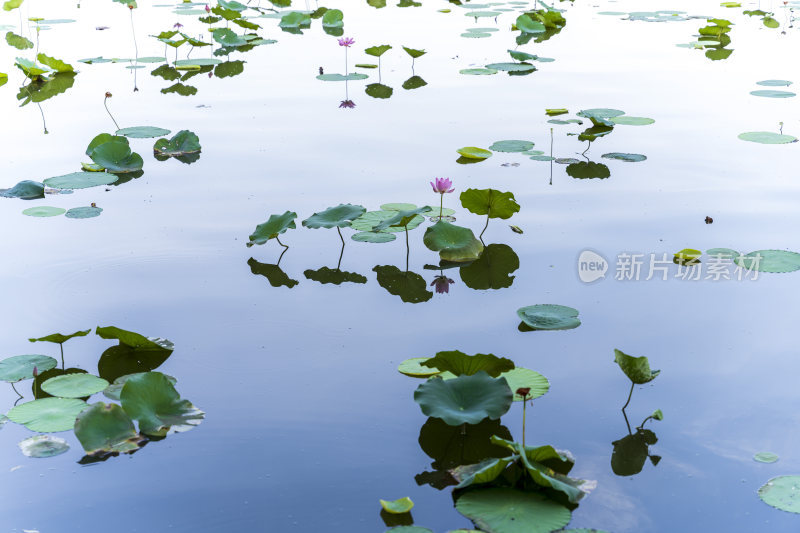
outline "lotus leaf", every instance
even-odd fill
[[[734,259],[735,263],[745,269],[771,273],[785,273],[800,270],[800,254],[795,252],[780,250],[760,250],[744,255],[739,255]]]
[[[310,26],[311,20],[310,16],[307,14],[294,11],[282,16],[279,25],[282,28],[297,29]]]
[[[396,239],[396,235],[392,233],[375,232],[367,231],[362,231],[351,236],[351,239],[358,242],[383,243],[394,241]]]
[[[758,462],[765,463],[772,463],[777,462],[779,458],[776,454],[769,452],[761,452],[754,455],[754,460]]]
[[[34,43],[26,38],[22,36],[17,35],[10,31],[6,32],[6,40],[9,45],[19,50],[29,49],[34,47]]]
[[[533,142],[521,140],[505,140],[501,141],[497,141],[490,146],[489,149],[496,152],[523,152],[532,149],[534,145]]]
[[[473,521],[478,528],[489,533],[546,533],[563,528],[572,519],[570,510],[539,493],[525,492],[509,488],[486,488],[466,493],[456,501],[456,509],[463,515]]]
[[[762,86],[788,86],[792,85],[793,81],[783,80],[762,80],[755,83]]]
[[[150,138],[163,137],[170,134],[170,130],[167,129],[149,126],[137,126],[135,127],[129,127],[118,130],[115,135],[131,138]]]
[[[516,28],[525,33],[529,33],[533,34],[538,33],[542,33],[546,31],[545,25],[541,22],[535,21],[527,14],[523,14],[518,17],[515,23]]]
[[[314,229],[340,227],[349,227],[352,221],[364,214],[366,210],[363,206],[348,204],[340,204],[339,206],[331,207],[319,213],[315,213],[310,217],[302,222],[302,226]]]
[[[32,80],[37,80],[42,79],[43,75],[51,73],[53,71],[49,67],[41,65],[25,58],[16,58],[15,65],[28,77]]]
[[[60,73],[74,73],[74,67],[58,59],[50,57],[40,52],[37,56],[38,61],[42,64],[50,68],[55,72]]]
[[[103,455],[113,453],[130,453],[140,448],[143,440],[137,432],[131,419],[118,404],[98,402],[87,407],[79,413],[73,431],[88,455]]]
[[[125,382],[132,377],[142,374],[141,372],[121,376],[115,379],[113,383],[108,386],[103,392],[103,393],[107,398],[118,401],[120,400],[120,394]],[[177,382],[176,378],[165,374],[166,377],[174,386]]]
[[[17,8],[22,4],[24,0],[7,0],[3,5],[3,10],[6,11],[10,11]]]
[[[478,258],[470,264],[460,268],[460,277],[466,286],[474,290],[486,290],[491,289],[495,290],[510,287],[514,280],[514,276],[509,275],[519,268],[519,258],[512,248],[504,244],[489,244]]]
[[[513,394],[504,378],[492,378],[486,372],[480,371],[473,375],[464,375],[448,380],[444,380],[437,376],[420,385],[413,394],[424,415],[442,419],[447,425],[476,424],[486,418],[497,419],[507,412],[512,402]]]
[[[602,155],[603,158],[625,161],[626,162],[640,162],[646,160],[647,158],[646,156],[641,154],[625,153],[620,153],[614,152],[612,153],[607,153]]]
[[[327,27],[339,28],[343,27],[343,12],[338,9],[328,9],[322,17],[322,26]]]
[[[496,479],[503,473],[507,466],[516,460],[516,455],[503,458],[493,458],[487,459],[477,464],[460,466],[452,470],[451,474],[459,483],[456,487],[456,489],[464,488],[472,485],[492,482]]]
[[[114,137],[113,140],[95,146],[89,155],[92,160],[106,169],[109,173],[124,173],[135,172],[141,170],[143,166],[143,161],[140,155],[132,152],[126,138],[122,137]],[[124,139],[124,142],[119,140],[116,139]]]
[[[452,426],[437,418],[429,418],[421,428],[418,441],[422,449],[433,461],[432,466],[437,469],[446,470],[457,466],[477,463],[489,457],[500,458],[509,455],[506,449],[492,442],[491,438],[496,435],[508,439],[512,438],[510,431],[497,420],[486,419],[476,425],[458,426]]]
[[[72,208],[65,213],[65,217],[75,219],[84,219],[93,218],[98,216],[102,213],[103,209],[98,207],[88,206],[84,206],[80,207]]]
[[[179,60],[174,62],[174,67],[209,66],[214,66],[223,62],[219,59],[211,58],[198,58],[194,59]]]
[[[171,355],[173,351],[166,349],[137,349],[124,345],[116,345],[110,347],[103,352],[98,363],[98,375],[107,381],[112,382],[118,378],[125,375],[153,370],[163,364]]]
[[[469,68],[467,69],[463,69],[459,71],[460,74],[469,75],[492,75],[497,74],[498,71],[496,69],[482,68]]]
[[[479,258],[484,250],[484,246],[482,242],[476,238],[473,237],[469,243],[461,247],[444,249],[439,252],[441,262],[462,263],[471,262]]]
[[[86,155],[91,157],[97,147],[103,144],[110,142],[115,142],[128,143],[128,141],[125,137],[121,136],[114,136],[110,134],[106,133],[101,133],[94,137],[87,147],[86,152],[85,150]]]
[[[41,183],[29,180],[25,180],[20,182],[10,189],[0,189],[0,197],[13,198],[18,198],[26,200],[37,199],[44,198],[44,185]]]
[[[502,373],[514,369],[514,363],[510,359],[498,357],[492,354],[478,354],[471,356],[457,350],[437,352],[436,356],[420,363],[422,367],[435,368],[440,372],[448,371],[456,376],[465,375],[473,375],[480,371],[486,372],[490,377],[498,377]]]
[[[407,203],[388,203],[380,205],[380,209],[384,211],[407,211],[417,209],[417,207],[415,204]]]
[[[215,41],[225,46],[236,47],[246,45],[248,42],[243,36],[239,35],[227,28],[220,28],[213,30],[212,34]]]
[[[330,74],[324,74],[316,76],[317,79],[323,81],[348,81],[368,79],[368,75],[359,73],[352,73],[345,75],[340,74],[336,73]]]
[[[372,269],[377,275],[377,280],[380,286],[387,290],[392,295],[400,296],[401,300],[407,303],[421,303],[429,300],[433,297],[433,293],[427,290],[427,283],[420,275],[413,272],[403,271],[392,265],[377,265]]]
[[[96,376],[80,373],[82,374],[68,374],[50,378],[41,385],[43,391],[52,396],[67,398],[76,398],[87,397],[102,391],[108,387],[109,383],[105,380]]]
[[[406,496],[397,500],[389,501],[381,499],[379,500],[382,507],[385,511],[391,514],[400,514],[409,512],[413,508],[414,504],[412,500]]]
[[[116,182],[120,177],[106,172],[75,172],[70,174],[44,179],[43,185],[56,189],[81,189],[110,184]]]
[[[296,227],[294,220],[297,216],[296,212],[287,211],[281,215],[272,214],[266,222],[257,226],[253,234],[250,235],[249,240],[248,247],[258,244],[259,245],[267,243],[271,239],[276,238],[289,229],[295,229]]]
[[[488,215],[489,218],[496,218],[507,219],[520,210],[520,206],[516,203],[513,193],[509,192],[502,192],[492,189],[468,189],[460,194],[461,205],[473,213],[479,215]]]
[[[565,306],[552,304],[538,304],[521,308],[517,310],[517,314],[524,324],[535,330],[560,330],[573,329],[582,324],[578,318],[579,311],[573,308]]]
[[[379,83],[371,84],[366,86],[365,91],[366,94],[371,97],[381,99],[387,99],[391,97],[393,93],[393,88]]]
[[[774,132],[747,132],[739,135],[738,138],[742,140],[764,144],[785,144],[797,142],[797,138],[790,135],[773,133]]]
[[[615,361],[630,380],[635,384],[644,384],[653,380],[660,372],[660,370],[651,370],[647,356],[635,357],[626,354],[615,348]]]
[[[78,337],[82,337],[88,335],[91,331],[91,329],[87,330],[79,331],[68,335],[57,333],[52,334],[39,338],[33,338],[27,339],[31,342],[48,342],[52,343],[61,344],[73,338]]]
[[[211,12],[228,21],[234,20],[239,18],[242,16],[240,12],[232,9],[228,9],[222,6],[223,5],[218,5],[211,9]]]
[[[537,70],[535,66],[528,63],[508,63],[502,62],[500,63],[493,63],[485,65],[485,68],[495,70],[500,70],[512,73],[517,73],[532,72]]]
[[[96,327],[96,334],[104,339],[113,339],[118,340],[120,344],[128,347],[134,350],[151,351],[173,351],[174,347],[168,340],[153,338],[147,338],[140,334],[111,326],[105,327]]]
[[[508,50],[508,51],[512,58],[519,61],[523,61],[536,60],[538,56],[528,53],[520,51],[512,50]]]
[[[656,121],[650,118],[640,117],[626,116],[622,116],[618,116],[610,117],[611,122],[618,125],[627,125],[640,126],[652,124]]]
[[[395,228],[399,228],[403,230],[411,230],[419,226],[426,219],[419,214],[424,213],[428,213],[432,211],[431,206],[424,206],[419,208],[408,210],[395,211],[394,216],[383,221],[373,227],[372,230],[377,232],[385,230],[391,227]]]
[[[340,285],[341,283],[348,282],[362,284],[368,282],[366,277],[357,273],[343,271],[339,269],[333,269],[326,267],[322,267],[317,270],[305,270],[304,274],[306,278],[324,284],[331,284]]]
[[[378,45],[380,46],[375,46],[367,48],[363,51],[367,54],[376,57],[380,57],[386,52],[393,48],[389,45]]]
[[[125,383],[120,394],[120,398],[123,408],[128,415],[139,422],[139,431],[145,435],[158,436],[164,436],[171,429],[177,432],[188,431],[201,422],[204,417],[204,413],[191,404],[188,400],[182,400],[172,384],[164,374],[157,372],[149,372],[130,377]]]
[[[788,91],[770,90],[758,90],[754,91],[751,91],[750,94],[755,96],[773,98],[788,98],[796,96],[796,93]]]
[[[433,251],[437,251],[462,248],[470,244],[474,239],[474,235],[470,229],[454,225],[444,221],[440,221],[435,224],[427,228],[423,240],[426,246]]]
[[[218,0],[218,3],[221,7],[239,12],[241,12],[248,8],[247,6],[235,0],[225,1],[227,0]]]
[[[6,73],[0,72],[0,86],[2,86],[7,83],[8,79],[8,75]]]
[[[610,177],[610,170],[606,165],[589,161],[590,162],[581,162],[568,165],[566,171],[569,176],[576,179],[605,179]]]
[[[504,372],[498,376],[506,379],[510,388],[514,393],[513,401],[531,400],[542,396],[549,391],[549,382],[547,378],[538,372],[525,368],[518,367]],[[515,392],[520,388],[529,388],[530,392],[524,397]]]
[[[57,432],[71,430],[79,413],[83,410],[86,405],[82,400],[61,398],[44,398],[21,404],[11,409],[7,414],[9,420],[22,425],[32,431],[44,433]]]
[[[706,250],[706,255],[710,257],[715,257],[720,260],[725,259],[733,259],[741,255],[741,253],[735,250],[727,248],[715,248]]]
[[[397,212],[394,210],[383,210],[379,211],[369,211],[363,214],[359,217],[351,222],[351,228],[365,232],[374,232],[373,228],[379,224],[387,220],[396,216]],[[400,227],[394,227],[388,226],[380,232],[397,232],[404,231],[404,228]]]
[[[793,513],[800,514],[800,476],[782,476],[776,477],[770,480],[758,490],[759,496],[763,502],[777,509]]]
[[[156,154],[174,157],[200,152],[201,148],[198,136],[194,133],[188,130],[181,130],[169,140],[165,139],[158,139],[154,145],[154,153]]]
[[[421,364],[431,359],[426,357],[421,357],[419,358],[412,358],[402,361],[398,367],[398,371],[403,374],[412,377],[430,377],[440,373],[440,369],[427,367]]]
[[[69,444],[63,439],[47,435],[37,435],[21,441],[18,445],[25,456],[35,458],[46,458],[56,456],[64,453],[69,450]]]
[[[0,361],[0,381],[15,382],[34,378],[34,368],[40,373],[56,367],[57,363],[56,359],[48,356],[35,354],[28,354],[9,357]]]
[[[48,206],[38,206],[23,210],[22,214],[29,216],[38,217],[49,217],[63,215],[66,211],[66,209],[56,207]]]
[[[407,53],[409,55],[414,59],[415,59],[422,56],[426,54],[425,50],[414,49],[403,46],[403,48]]]

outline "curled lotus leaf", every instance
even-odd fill
[[[538,372],[525,368],[518,367],[511,370],[505,371],[499,375],[506,379],[510,388],[514,393],[513,401],[521,401],[535,399],[542,396],[548,392],[550,384],[548,379]],[[525,397],[516,392],[519,388],[526,388],[531,389]]]
[[[488,150],[476,147],[464,147],[457,150],[458,154],[467,159],[482,160],[486,159],[492,156],[492,152]]]
[[[651,370],[647,356],[636,357],[628,355],[615,348],[615,361],[630,380],[636,384],[644,384],[653,380],[660,372],[660,370]]]
[[[345,227],[349,227],[352,221],[358,218],[366,212],[366,208],[360,205],[343,204],[334,207],[330,207],[320,213],[315,213],[307,219],[301,222],[303,226],[314,229],[322,228]]]
[[[296,225],[294,221],[297,217],[296,213],[291,211],[287,211],[281,215],[272,214],[267,221],[257,226],[253,234],[250,235],[247,245],[249,247],[257,244],[259,245],[263,244],[285,232],[289,229],[295,229]]]
[[[194,133],[188,130],[181,130],[169,140],[161,138],[156,141],[153,148],[155,154],[163,155],[173,157],[201,152],[201,147],[198,136]]]
[[[405,497],[391,501],[381,499],[379,500],[382,507],[385,511],[391,514],[401,514],[410,512],[414,505],[413,501],[409,497]]]
[[[29,338],[28,340],[31,342],[48,342],[52,343],[61,344],[73,338],[78,337],[82,337],[88,335],[91,331],[91,329],[87,330],[78,331],[74,333],[66,335],[65,334],[57,333],[51,334],[43,337],[37,338]]]
[[[516,311],[518,315],[525,325],[535,330],[559,330],[572,329],[577,327],[582,323],[578,318],[579,311],[573,308],[566,306],[551,304],[539,304],[521,308]]]
[[[114,339],[119,341],[119,344],[134,350],[147,351],[173,351],[174,347],[170,341],[163,339],[153,338],[149,338],[137,333],[121,329],[113,326],[103,327],[98,326],[95,333],[103,339]]]
[[[391,49],[392,49],[392,45],[379,45],[377,46],[373,46],[365,49],[365,53],[372,56],[376,57],[380,57],[386,52]]]
[[[458,249],[469,245],[475,238],[472,230],[443,221],[440,221],[435,224],[427,228],[423,240],[424,244],[432,251],[439,251],[451,249]]]
[[[463,375],[452,379],[444,380],[439,377],[434,377],[419,386],[414,393],[414,398],[425,415],[441,419],[447,424],[453,426],[464,424],[476,424],[487,418],[494,420],[498,419],[507,412],[512,402],[513,395],[505,378],[491,378],[484,370],[472,375]]]
[[[461,205],[473,213],[479,215],[488,215],[489,218],[496,218],[507,219],[520,210],[520,206],[516,203],[513,192],[502,192],[497,190],[491,189],[468,189],[461,193],[460,197]]]
[[[544,24],[538,21],[533,20],[530,16],[526,14],[521,14],[517,19],[515,23],[516,28],[524,33],[542,33],[546,31],[546,28]]]
[[[140,155],[131,151],[129,144],[126,138],[122,137],[114,137],[113,139],[95,146],[89,156],[95,163],[101,166],[111,173],[128,173],[142,170],[143,165],[143,161]]]
[[[125,383],[120,394],[120,400],[123,408],[128,415],[139,422],[139,431],[145,435],[156,436],[165,436],[170,429],[179,432],[188,431],[200,423],[204,417],[204,413],[191,404],[188,400],[182,399],[166,375],[159,372],[148,372],[130,377]]]
[[[426,219],[422,215],[432,211],[431,206],[424,206],[419,208],[407,210],[399,210],[395,212],[394,216],[383,221],[372,228],[372,231],[381,231],[390,228],[399,228],[402,230],[411,230],[419,226]]]
[[[504,372],[514,369],[515,365],[510,359],[502,357],[498,357],[493,354],[476,354],[471,356],[457,350],[439,352],[433,357],[424,362],[419,363],[423,367],[434,368],[441,372],[447,371],[456,376],[465,375],[473,375],[480,371],[486,372],[490,377],[497,377]]]
[[[74,430],[77,438],[88,455],[103,455],[115,453],[130,453],[140,448],[144,440],[136,431],[132,420],[118,404],[98,402],[88,406],[80,412],[75,422]]]
[[[403,47],[403,48],[409,56],[410,56],[414,59],[415,59],[422,56],[426,54],[425,50],[418,49],[414,49],[404,46]]]

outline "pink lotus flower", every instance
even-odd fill
[[[435,290],[437,294],[449,293],[449,285],[454,283],[454,281],[446,276],[440,275],[433,280],[430,285],[435,286]]]
[[[338,42],[340,46],[349,47],[355,43],[354,39],[349,37],[346,37],[338,39]]]
[[[38,369],[35,365],[34,367],[33,370],[33,377],[38,377]]]
[[[451,180],[448,178],[435,178],[435,182],[430,182],[434,192],[439,194],[452,193],[455,188],[451,188],[452,184]]]
[[[348,99],[343,101],[339,104],[339,108],[349,108],[351,109],[356,107],[356,105],[353,101]]]
[[[205,9],[205,11],[208,13],[210,13],[211,9],[208,4],[207,6],[206,4]]]

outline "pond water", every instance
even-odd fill
[[[141,177],[33,200],[0,197],[2,357],[40,353],[60,360],[59,346],[27,339],[93,328],[91,333],[63,344],[66,365],[110,378],[154,368],[141,358],[97,369],[101,354],[117,341],[95,336],[94,327],[113,326],[175,343],[156,371],[175,377],[180,395],[206,413],[201,425],[127,454],[87,465],[74,431],[52,433],[70,444],[70,451],[48,459],[24,457],[16,443],[36,433],[10,421],[0,431],[3,527],[10,531],[370,531],[410,522],[409,515],[382,515],[379,499],[412,498],[414,524],[438,532],[475,526],[454,508],[453,486],[442,486],[446,468],[481,460],[452,427],[423,415],[413,393],[424,382],[396,371],[401,361],[452,350],[497,355],[548,377],[550,390],[527,407],[526,442],[571,451],[576,463],[570,475],[598,483],[573,511],[569,527],[621,532],[797,530],[798,517],[762,503],[757,490],[773,477],[800,473],[796,307],[800,274],[745,271],[742,280],[708,279],[713,258],[703,255],[700,280],[675,277],[692,269],[671,262],[681,249],[799,250],[798,143],[762,144],[738,139],[743,132],[800,133],[797,99],[751,96],[753,90],[794,91],[793,86],[758,86],[760,80],[799,81],[797,2],[760,1],[727,8],[714,1],[557,2],[567,25],[518,45],[517,16],[543,6],[516,2],[461,6],[456,2],[330,2],[344,13],[343,34],[356,40],[347,50],[347,68],[370,78],[343,82],[318,81],[318,73],[345,73],[345,49],[317,17],[301,34],[282,31],[271,9],[313,11],[322,5],[295,0],[290,8],[252,2],[244,14],[261,29],[229,28],[278,41],[219,55],[201,4],[177,7],[141,1],[133,12],[119,2],[28,0],[17,9],[0,12],[0,27],[30,40],[35,48],[0,47],[0,71],[9,75],[0,92],[1,189],[79,171],[91,139],[120,127],[151,126],[195,132],[203,150],[192,164],[151,156],[153,139],[129,139],[145,162]],[[521,209],[509,219],[492,218],[482,236],[486,252],[476,262],[439,270],[439,255],[422,242],[432,220],[389,243],[354,242],[354,229],[342,227],[345,247],[334,229],[309,229],[300,222],[332,206],[351,203],[373,211],[397,201],[438,208],[439,198],[428,183],[449,176],[456,191],[441,198],[459,225],[479,236],[487,219],[464,208],[458,196],[469,188],[511,192]],[[67,90],[20,106],[32,89],[14,58],[35,59],[37,30],[28,17],[76,21],[39,24],[38,51],[70,63],[78,71]],[[579,309],[579,328],[520,332],[517,308],[554,303]],[[177,24],[184,33],[214,46],[177,48],[177,59],[218,58],[222,66],[178,71],[161,63],[133,63],[137,56],[176,58],[176,50],[153,37]],[[502,150],[468,165],[456,150],[508,140],[530,140],[543,155],[578,160],[565,165]],[[615,362],[615,350],[647,358],[659,377],[636,388],[623,415],[631,383]],[[288,210],[298,214],[292,229],[263,246],[245,246],[257,225]],[[708,17],[732,21],[727,50],[675,46],[695,42]],[[590,144],[576,135],[616,113],[575,114],[599,107],[655,120],[643,126],[615,122]],[[464,75],[459,70],[513,62],[508,49],[537,55],[534,72]],[[515,402],[497,425],[467,431],[485,440],[494,432],[522,441],[522,403]],[[24,216],[22,210],[40,205],[70,209],[95,203],[102,215],[87,219]],[[589,249],[608,267],[605,277],[586,284],[588,270],[579,275],[579,255]],[[378,62],[363,49],[390,43],[379,70],[354,67]],[[0,412],[10,411],[18,399],[11,385],[1,384]],[[774,12],[775,29],[743,10]],[[163,91],[177,83],[197,89],[192,96]],[[639,278],[624,265],[635,254],[643,262]],[[770,464],[753,461],[758,452],[774,452],[780,460]],[[30,380],[15,384],[27,403],[33,400]],[[646,155],[634,162],[601,157],[611,153]],[[635,429],[658,408],[664,419],[646,422],[647,436]],[[357,275],[338,285],[335,278],[337,268]],[[427,51],[413,63],[402,47]],[[122,61],[86,64],[77,60],[100,57]],[[662,261],[650,280],[651,253]],[[549,123],[553,119],[579,119],[583,125]],[[475,18],[465,13],[493,11],[499,15]],[[566,108],[569,114],[547,116],[552,108]],[[111,401],[99,393],[87,402]]]

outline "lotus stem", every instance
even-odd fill
[[[552,185],[553,171],[553,142],[554,144],[553,128],[550,128],[551,137],[550,152],[550,183],[548,184]]]
[[[340,238],[342,242],[342,247],[340,253],[339,259],[337,265],[337,270],[340,270],[341,261],[342,259],[345,247],[345,242],[342,235],[339,227],[337,225],[337,230],[339,234]]]
[[[107,100],[109,96],[110,93],[106,93],[106,95],[104,99],[104,106],[107,112],[111,118],[115,125],[117,130],[121,129],[120,128],[107,106]]]
[[[631,399],[635,384],[632,382],[629,394],[627,400],[625,404],[622,408],[623,413],[627,407],[628,406]]]
[[[133,17],[133,8],[129,9],[130,13],[130,16],[132,32],[133,39],[135,50],[135,56],[138,61],[138,47],[135,35],[135,31]]]
[[[48,134],[50,132],[47,130],[45,117],[40,103],[37,103],[38,108],[39,108],[43,123],[44,134]],[[28,90],[28,92],[30,96],[30,92]]]
[[[440,213],[439,218],[440,222],[442,220],[443,206],[443,193],[440,193]]]
[[[19,393],[15,387],[14,382],[10,382],[10,384],[15,393],[18,395],[19,399],[23,398],[23,395]]]
[[[62,369],[62,370],[65,369],[65,365],[63,347],[63,343],[59,343],[61,355]]]
[[[280,241],[279,236],[276,235],[276,239],[278,243],[282,246],[287,249],[290,247],[284,244]]]
[[[591,147],[591,142],[593,141],[589,141],[588,144],[587,148],[580,154],[585,157],[586,157],[585,154]]]
[[[347,49],[349,47],[345,46],[345,76],[349,75],[348,74],[348,66]]]
[[[488,227],[489,222],[490,218],[490,210],[488,214],[487,212],[487,216],[486,223],[480,235],[479,234],[479,238],[483,243],[482,236]]]
[[[404,226],[405,230],[406,242],[407,246],[406,267],[406,272],[408,272],[409,261],[410,253],[409,241],[408,234],[408,230],[407,226],[408,225]]]
[[[280,263],[284,254],[288,251],[288,247],[286,247],[282,252],[279,257],[278,262],[277,260],[276,266],[280,267],[279,266]]]
[[[523,449],[525,448],[526,438],[526,411],[527,399],[525,395],[523,398],[523,412],[522,435],[522,439]]]

